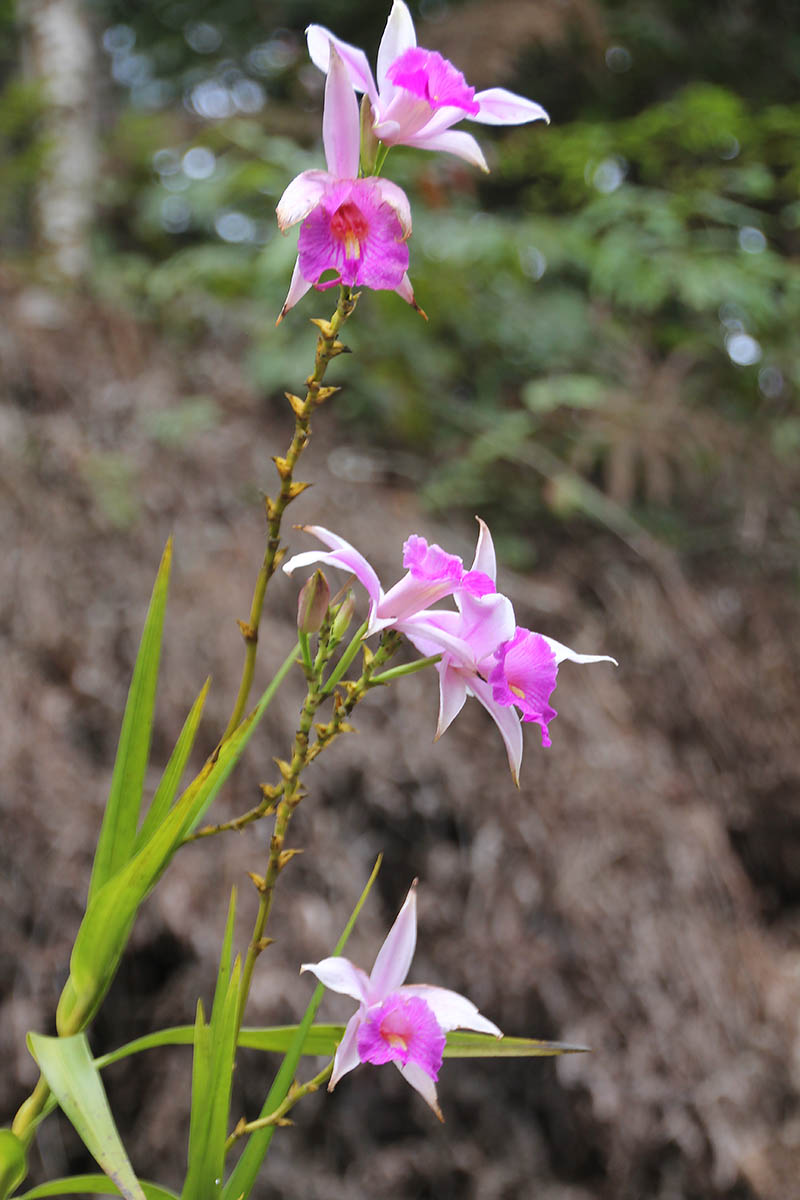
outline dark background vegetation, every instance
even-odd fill
[[[594,1054],[554,1064],[447,1063],[442,1078],[443,1129],[392,1071],[363,1070],[297,1110],[297,1126],[277,1136],[259,1196],[577,1200],[788,1200],[799,1195],[798,1006],[800,868],[798,638],[800,295],[800,32],[793,2],[426,1],[413,9],[421,43],[444,52],[477,87],[505,84],[543,103],[554,122],[498,132],[475,127],[493,171],[485,178],[455,159],[394,149],[386,168],[413,196],[412,277],[428,326],[391,294],[364,294],[333,376],[346,387],[318,420],[307,475],[316,483],[291,516],[332,526],[365,550],[388,581],[398,574],[403,537],[415,529],[469,556],[474,512],[491,522],[518,619],[582,650],[613,652],[622,667],[562,668],[550,751],[528,735],[520,793],[513,790],[496,730],[474,705],[434,747],[435,681],[419,675],[364,705],[359,728],[313,771],[294,837],[307,853],[289,869],[276,914],[279,942],[266,953],[254,989],[253,1022],[293,1021],[309,995],[296,963],[327,954],[378,849],[387,855],[375,896],[353,940],[353,958],[368,962],[414,875],[421,876],[420,944],[413,977],[464,990],[507,1031],[586,1042]],[[12,1114],[35,1078],[23,1041],[26,1028],[49,1030],[80,914],[138,631],[163,540],[174,531],[178,547],[154,757],[163,762],[203,676],[215,676],[202,749],[211,749],[228,714],[241,660],[234,618],[245,614],[263,543],[259,500],[290,430],[283,389],[300,387],[314,352],[307,316],[327,314],[328,300],[313,293],[275,330],[295,251],[274,229],[273,208],[288,179],[320,161],[321,76],[307,63],[302,28],[316,20],[374,53],[386,12],[364,1],[65,4],[92,49],[77,133],[53,100],[34,18],[49,7],[40,0],[24,13],[0,4],[0,299],[0,436],[4,586],[0,602],[3,792],[0,994],[3,1110]],[[187,848],[149,901],[93,1036],[98,1053],[159,1025],[191,1021],[197,995],[208,997],[230,884],[242,891],[241,945],[255,906],[244,872],[262,869],[264,829]],[[178,1049],[161,1059],[141,1056],[108,1072],[110,1100],[141,1175],[179,1184],[187,1127],[189,1055]],[[90,138],[98,166],[66,260],[45,222],[55,151],[72,135]],[[291,737],[297,710],[291,687],[218,805],[222,816],[246,809]],[[39,1135],[36,1179],[86,1167],[70,1130],[52,1118]],[[277,578],[263,645],[262,680],[291,639],[295,586]],[[264,1098],[270,1066],[243,1053],[234,1104],[251,1116]]]

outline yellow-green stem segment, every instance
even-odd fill
[[[342,285],[336,310],[329,321],[313,321],[319,329],[314,369],[307,379],[305,400],[289,395],[295,418],[294,436],[284,457],[275,459],[280,479],[280,488],[275,499],[265,497],[268,533],[265,555],[257,578],[247,622],[239,622],[245,645],[245,658],[238,694],[222,739],[227,739],[236,729],[244,717],[253,680],[257,654],[259,629],[267,587],[283,556],[280,544],[282,519],[287,506],[307,485],[294,481],[294,472],[298,461],[310,438],[312,413],[335,389],[323,388],[322,384],[329,362],[345,349],[338,336],[342,327],[355,310],[358,295]]]

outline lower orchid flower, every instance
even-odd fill
[[[330,551],[309,551],[293,556],[282,568],[290,575],[296,568],[322,563],[352,572],[367,590],[370,599],[367,636],[388,628],[403,630],[403,623],[415,614],[456,591],[462,591],[475,595],[482,595],[494,589],[492,579],[479,567],[466,572],[461,558],[446,552],[436,544],[429,544],[423,536],[411,535],[404,544],[403,564],[407,569],[407,574],[385,593],[372,566],[352,545],[325,528],[317,526],[306,526],[304,531],[314,534]]]
[[[359,178],[360,126],[357,101],[341,58],[332,51],[326,84],[323,120],[323,140],[328,171],[310,170],[302,172],[287,186],[276,209],[281,232],[302,221],[298,243],[298,256],[279,321],[312,286],[322,289],[338,284],[392,290],[416,308],[413,291],[407,272],[409,257],[407,240],[411,232],[411,213],[407,196],[395,183],[380,177]],[[322,281],[328,271],[332,277]]]
[[[439,1119],[443,1119],[437,1100],[436,1086],[448,1031],[461,1028],[503,1037],[501,1030],[481,1014],[473,1003],[459,993],[431,985],[409,985],[404,983],[414,954],[417,928],[415,880],[405,901],[376,958],[370,975],[343,957],[331,957],[314,964],[302,964],[301,971],[311,971],[326,988],[356,999],[359,1007],[348,1022],[336,1052],[328,1090],[332,1091],[341,1078],[362,1063],[381,1064],[393,1062],[410,1085],[417,1090]]]

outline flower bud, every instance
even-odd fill
[[[373,130],[373,126],[375,119],[371,103],[366,93],[363,97],[360,109],[360,159],[364,175],[373,175],[376,167],[380,143]]]
[[[338,642],[343,638],[351,622],[355,608],[355,598],[351,590],[340,605],[333,622],[331,633],[331,638],[333,642]]]
[[[318,632],[324,622],[330,599],[330,590],[326,578],[321,570],[317,569],[313,575],[306,581],[299,594],[297,624],[299,632],[306,635]]]

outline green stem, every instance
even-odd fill
[[[281,525],[285,509],[308,485],[294,481],[294,471],[311,435],[310,419],[313,411],[337,389],[323,388],[322,383],[329,362],[345,349],[338,337],[341,328],[354,311],[358,296],[347,287],[341,286],[337,307],[330,321],[315,321],[320,331],[317,343],[314,371],[307,378],[305,399],[289,396],[295,415],[295,432],[285,457],[275,459],[280,479],[280,489],[275,499],[265,498],[268,529],[268,537],[264,558],[257,578],[247,622],[239,622],[245,645],[245,658],[237,697],[222,739],[226,740],[239,725],[245,713],[254,675],[257,654],[259,629],[267,587],[285,552],[281,547]]]
[[[377,675],[372,676],[372,684],[386,684],[395,679],[415,673],[429,666],[440,662],[442,657],[441,653],[416,660],[410,663],[397,666]]]
[[[225,1154],[227,1154],[237,1140],[260,1129],[284,1123],[284,1118],[297,1102],[306,1096],[314,1093],[330,1078],[333,1068],[333,1060],[314,1077],[303,1084],[292,1084],[284,1100],[272,1113],[249,1122],[241,1119],[225,1143]]]
[[[359,680],[346,684],[347,694],[344,700],[337,694],[333,715],[328,723],[317,727],[317,738],[312,746],[309,742],[309,734],[318,708],[325,698],[320,681],[327,660],[317,658],[315,677],[309,680],[307,693],[295,739],[293,756],[289,764],[279,764],[283,780],[275,794],[282,794],[276,810],[274,830],[270,841],[267,868],[263,878],[257,881],[260,897],[259,906],[242,973],[237,1020],[237,1038],[242,1023],[256,962],[268,943],[265,933],[273,902],[275,886],[280,873],[296,851],[285,848],[286,838],[293,813],[302,798],[300,780],[302,772],[335,737],[349,728],[345,720],[372,685],[372,673],[386,663],[400,646],[401,636],[389,631],[375,653],[366,664]]]
[[[328,695],[340,680],[356,656],[361,645],[368,626],[368,621],[365,621],[359,628],[354,635],[330,676],[323,686],[322,695]]]

